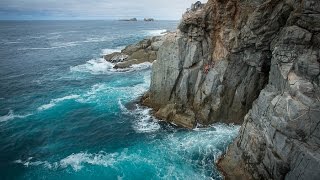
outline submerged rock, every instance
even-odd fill
[[[117,52],[103,56],[106,61],[110,62],[115,64],[114,68],[119,69],[131,67],[134,64],[140,64],[146,62],[152,62],[157,59],[157,52],[162,44],[163,42],[163,37],[161,36],[156,36],[154,37],[148,38],[141,41],[136,44],[133,44],[126,47],[121,52]]]
[[[288,0],[284,1],[274,0],[265,1],[209,0],[205,7],[198,4],[193,6],[183,17],[177,32],[166,35],[163,44],[159,49],[157,61],[153,64],[150,91],[143,97],[142,102],[146,105],[154,108],[157,117],[187,128],[192,128],[197,124],[209,125],[215,122],[236,123],[243,123],[239,136],[229,149],[226,155],[219,163],[227,179],[320,179],[320,173],[320,43],[320,1],[310,0],[302,1]]]

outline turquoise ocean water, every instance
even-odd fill
[[[150,109],[140,106],[135,103],[143,93],[148,90],[150,83],[151,64],[145,63],[122,71],[112,70],[112,65],[101,59],[101,55],[121,50],[126,45],[137,42],[148,36],[158,35],[167,30],[174,30],[179,22],[172,21],[138,22],[99,21],[1,21],[0,28],[0,179],[161,179],[222,179],[214,166],[215,159],[224,152],[227,146],[238,133],[239,127],[231,125],[217,124],[207,128],[199,128],[192,130],[181,129],[157,120],[150,115]]]

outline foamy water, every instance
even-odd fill
[[[124,69],[114,69],[114,64],[105,61],[101,56],[115,52],[119,52],[127,45],[138,42],[147,37],[155,35],[162,35],[168,30],[175,30],[178,22],[156,21],[151,23],[139,22],[134,23],[114,21],[43,21],[31,22],[0,22],[1,27],[0,38],[0,58],[2,59],[0,69],[0,130],[1,134],[0,149],[0,179],[161,179],[222,179],[214,164],[218,157],[224,152],[228,145],[238,133],[239,127],[231,125],[217,124],[210,127],[201,127],[191,130],[182,129],[170,124],[160,121],[151,115],[152,110],[137,103],[142,95],[149,90],[152,63],[143,63]]]

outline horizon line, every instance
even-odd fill
[[[122,21],[127,19],[0,19],[0,21]],[[154,21],[178,21],[182,19],[180,19],[154,19]],[[137,19],[137,21],[123,21],[126,22],[136,22],[140,21],[147,22],[142,19]]]

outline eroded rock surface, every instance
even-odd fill
[[[271,52],[263,46],[256,48],[256,44],[259,43],[256,37],[246,37],[252,39],[250,43],[242,40],[240,28],[247,26],[243,19],[246,19],[251,10],[239,12],[237,1],[209,1],[206,6],[198,6],[190,10],[184,15],[177,32],[166,36],[164,42],[159,51],[157,60],[153,66],[151,85],[149,96],[145,101],[146,104],[160,110],[156,113],[161,117],[177,124],[183,125],[175,120],[183,115],[189,123],[187,127],[193,127],[198,123],[206,125],[216,122],[223,122],[230,123],[232,122],[241,123],[245,115],[251,107],[252,103],[258,96],[261,90],[267,83],[271,56]],[[166,109],[166,106],[171,106],[170,112],[160,115]]]
[[[237,123],[243,123],[239,136],[229,149],[226,155],[219,163],[227,179],[320,179],[320,70],[320,1],[316,0],[250,0],[246,1],[238,0],[209,0],[207,4],[189,11],[184,15],[177,32],[167,35],[159,50],[157,60],[153,66],[150,92],[143,99],[144,104],[153,107],[156,111],[155,116],[185,127],[192,128],[198,123],[206,125],[216,122]]]
[[[135,64],[138,64],[146,62],[152,62],[157,59],[157,53],[159,49],[163,42],[163,37],[161,36],[154,36],[156,37],[147,38],[141,41],[136,44],[133,44],[126,47],[121,52],[117,52],[103,56],[105,60],[115,64],[114,68],[118,69],[127,68]]]
[[[254,103],[252,108],[246,116],[239,136],[229,149],[226,156],[220,164],[227,174],[230,179],[237,179],[233,166],[238,168],[241,163],[243,170],[252,174],[254,179],[320,179],[320,102],[319,79],[320,57],[319,42],[317,38],[320,30],[320,1],[308,1],[282,1],[265,3],[264,7],[269,7],[269,3],[274,3],[275,7],[271,12],[288,7],[290,14],[285,21],[285,25],[279,30],[274,33],[274,37],[269,45],[272,53],[270,73],[268,85],[264,88],[259,97]],[[259,14],[259,8],[252,15]],[[268,22],[274,17],[270,16]]]

